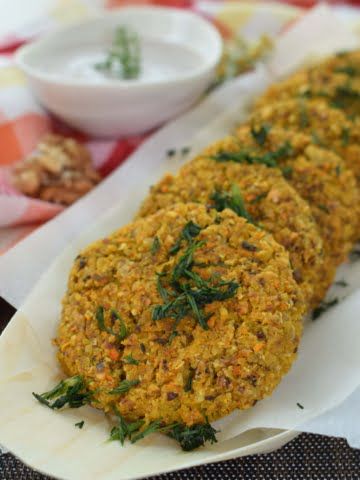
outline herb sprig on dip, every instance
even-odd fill
[[[138,78],[141,72],[141,50],[139,37],[137,33],[124,26],[119,26],[116,30],[112,45],[108,52],[105,60],[95,65],[96,69],[116,78],[128,80]]]

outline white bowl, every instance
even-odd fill
[[[201,95],[212,81],[222,50],[222,41],[218,32],[209,22],[190,12],[172,8],[150,7],[124,7],[78,24],[63,28],[20,49],[16,55],[17,63],[27,76],[34,93],[40,102],[57,116],[69,124],[92,135],[107,137],[136,134],[157,126],[189,108]],[[153,63],[167,61],[167,72],[134,80],[108,79],[93,68],[94,60],[104,56],[112,42],[115,29],[120,25],[125,25],[138,33],[145,62],[147,52],[152,52],[152,60],[148,58],[147,62],[150,69]],[[83,62],[81,76],[75,76],[74,71],[61,67],[66,65],[77,68]],[[84,62],[88,62],[86,67],[84,72]]]

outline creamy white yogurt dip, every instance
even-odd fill
[[[95,65],[104,61],[107,55],[106,48],[97,45],[79,44],[72,47],[52,52],[52,55],[42,59],[41,69],[49,75],[59,78],[82,79],[90,83],[117,82],[130,82],[145,83],[162,80],[170,80],[191,72],[203,66],[205,59],[196,51],[184,45],[153,39],[141,39],[141,69],[140,74],[136,79],[124,80],[108,73],[96,69]]]

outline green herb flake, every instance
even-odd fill
[[[297,405],[299,409],[303,410],[304,408],[304,406],[298,402],[295,404]]]
[[[341,136],[342,146],[344,146],[344,147],[349,145],[350,136],[350,132],[349,128],[345,127],[342,129]]]
[[[42,404],[53,410],[60,409],[66,406],[70,408],[78,408],[91,402],[92,392],[87,391],[83,376],[77,375],[63,380],[50,391],[39,394],[33,392],[33,396]],[[55,400],[51,403],[49,400]]]
[[[128,355],[128,356],[123,357],[123,363],[133,365],[139,365],[139,361],[132,357],[132,355]]]
[[[282,167],[281,170],[283,175],[286,179],[290,179],[292,175],[293,171],[293,168],[290,166],[284,166],[286,167]]]
[[[311,134],[312,142],[316,145],[320,146],[324,146],[324,144],[323,142],[318,135],[316,131],[312,131]]]
[[[163,424],[160,420],[156,420],[152,422],[145,428],[145,429],[135,434],[131,439],[131,443],[135,443],[149,435],[158,432],[156,433],[168,432],[166,431],[173,427],[164,425]]]
[[[331,104],[334,108],[344,109],[353,105],[354,101],[358,101],[360,97],[360,93],[356,90],[353,89],[351,85],[347,84],[336,87],[335,94],[332,99]]]
[[[184,241],[191,242],[193,238],[194,238],[200,233],[201,229],[201,227],[196,224],[192,221],[189,221],[184,227],[178,239],[171,249],[169,251],[170,255],[174,255],[180,250],[182,242]]]
[[[325,212],[325,213],[330,214],[330,210],[329,209],[326,205],[322,204],[319,204],[318,207],[320,209]]]
[[[151,254],[154,255],[158,252],[161,246],[161,244],[159,239],[156,235],[153,240],[152,246],[151,249]]]
[[[266,193],[262,193],[258,195],[253,199],[252,199],[250,203],[253,204],[259,203],[259,202],[267,197],[268,193],[267,191]]]
[[[310,124],[307,110],[306,106],[303,101],[300,105],[299,116],[299,124],[302,129],[308,128]]]
[[[127,392],[133,387],[139,384],[140,382],[141,381],[137,379],[135,380],[124,380],[121,382],[120,382],[119,386],[109,391],[110,394],[123,394]]]
[[[267,136],[272,126],[264,124],[257,129],[254,127],[251,128],[251,134],[253,138],[258,145],[262,147],[265,143],[267,138]]]
[[[324,313],[334,306],[338,304],[339,302],[338,298],[334,298],[334,299],[328,301],[324,301],[320,303],[318,307],[313,310],[312,315],[312,320],[316,320],[318,318]]]
[[[204,245],[204,242],[193,240],[200,232],[201,228],[192,222],[188,222],[182,231],[178,240],[169,253],[173,254],[181,248],[181,242],[185,241],[189,244],[184,253],[180,257],[171,272],[166,272],[158,273],[157,286],[160,295],[164,303],[153,307],[152,316],[153,321],[168,318],[174,319],[173,330],[169,338],[169,342],[178,334],[177,327],[181,319],[190,314],[196,319],[203,329],[208,329],[207,321],[209,318],[203,311],[204,306],[217,300],[221,301],[233,297],[238,287],[238,283],[231,281],[222,281],[221,279],[211,285],[210,281],[202,279],[196,272],[192,271],[194,264],[194,254],[196,250]],[[162,280],[165,276],[170,288],[165,288]]]
[[[348,286],[348,283],[344,280],[337,280],[339,281],[335,281],[334,284],[334,285],[339,286],[344,288]]]
[[[185,451],[191,451],[203,445],[207,442],[213,444],[217,442],[216,435],[217,431],[207,421],[203,424],[197,424],[190,427],[180,424],[173,426],[167,435],[175,440],[180,444],[181,448]]]
[[[80,429],[82,429],[85,423],[85,421],[81,421],[77,423],[75,423],[75,426]]]
[[[275,151],[269,151],[262,155],[246,150],[241,150],[237,152],[220,152],[212,157],[216,161],[220,162],[233,161],[237,163],[259,164],[263,164],[269,167],[273,167],[274,168],[278,167],[278,161],[287,157],[292,154],[293,149],[291,145],[288,141],[283,144]]]
[[[115,309],[111,310],[110,315],[112,321],[120,321],[120,331],[117,333],[112,329],[105,325],[105,312],[103,306],[99,306],[96,311],[95,316],[99,329],[117,337],[118,340],[123,340],[128,334],[126,326],[119,314]]]
[[[192,390],[192,385],[195,374],[195,369],[191,368],[190,367],[188,377],[184,386],[184,391],[187,392],[191,392]]]
[[[168,157],[171,157],[175,155],[176,154],[176,150],[174,149],[168,149],[166,153]]]
[[[346,65],[344,66],[338,67],[333,71],[336,73],[343,73],[349,76],[350,77],[354,77],[358,75],[358,71],[357,70],[354,66],[350,65]]]
[[[139,36],[131,30],[123,26],[119,26],[115,31],[114,40],[105,60],[95,65],[96,69],[112,76],[126,80],[138,78],[141,70],[141,57]]]
[[[113,427],[110,433],[109,441],[119,441],[123,446],[126,438],[131,439],[133,434],[138,431],[143,426],[145,422],[143,420],[139,420],[134,422],[127,422],[115,408],[115,413],[117,417],[118,421],[118,425]]]
[[[240,189],[237,184],[232,184],[230,192],[222,192],[217,190],[212,194],[210,198],[214,204],[214,208],[219,212],[223,211],[226,208],[233,210],[237,215],[243,217],[253,224],[255,223],[251,215],[247,212],[243,198]]]
[[[191,148],[188,146],[184,146],[186,147],[182,147],[181,152],[182,155],[184,156],[188,154],[190,152]]]
[[[351,262],[354,262],[359,260],[360,258],[360,250],[358,249],[354,249],[354,250],[350,252],[349,258]]]

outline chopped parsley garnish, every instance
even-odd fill
[[[163,272],[158,274],[157,283],[157,287],[160,295],[164,303],[161,305],[155,305],[152,314],[152,320],[158,320],[169,318],[174,319],[173,331],[170,337],[169,341],[173,339],[177,334],[176,328],[182,318],[191,314],[204,329],[208,329],[207,321],[209,317],[203,311],[204,306],[218,300],[223,300],[233,297],[238,287],[238,283],[231,281],[224,281],[220,279],[213,283],[208,280],[202,279],[197,273],[192,270],[194,266],[194,252],[205,243],[193,240],[200,232],[201,228],[192,222],[188,222],[181,233],[179,239],[170,251],[170,255],[175,253],[180,249],[182,241],[186,241],[188,245],[184,253],[178,260],[171,272]],[[163,282],[166,278],[170,288],[165,288]]]
[[[129,356],[123,357],[123,363],[134,365],[139,365],[139,361],[132,357],[132,355],[127,355]]]
[[[81,421],[77,423],[75,423],[75,426],[80,429],[82,429],[85,423],[85,421]]]
[[[137,379],[135,380],[124,380],[121,382],[120,382],[119,386],[108,392],[111,394],[123,394],[127,392],[133,387],[139,384],[140,382],[141,381]]]
[[[259,164],[263,164],[269,167],[278,167],[278,161],[288,156],[292,153],[292,148],[290,142],[286,142],[277,149],[278,150],[273,151],[269,151],[261,155],[247,150],[241,150],[237,152],[220,152],[212,157],[215,160],[219,162],[233,161],[237,163]]]
[[[154,255],[158,252],[161,246],[161,244],[159,239],[156,235],[153,240],[152,246],[151,249],[151,254]]]
[[[233,210],[237,215],[245,218],[251,223],[255,223],[253,219],[246,209],[243,198],[241,194],[240,189],[237,184],[232,184],[230,192],[225,192],[217,190],[212,194],[210,198],[213,202],[215,209],[220,212],[227,208]]]
[[[349,143],[350,137],[350,133],[349,128],[345,127],[342,130],[341,134],[342,146],[347,146]]]
[[[87,391],[83,376],[77,375],[63,380],[50,391],[39,394],[33,392],[33,396],[41,403],[51,409],[55,410],[67,406],[70,408],[78,408],[90,402],[92,396],[92,392]],[[51,400],[55,400],[52,403]]]
[[[348,283],[344,280],[341,280],[334,282],[334,285],[344,287],[344,288],[348,286]]]
[[[258,145],[262,147],[265,143],[267,138],[268,132],[270,131],[271,127],[272,126],[268,125],[265,124],[263,125],[257,129],[254,127],[251,128],[251,134],[254,139]]]
[[[312,320],[316,320],[318,318],[324,313],[334,306],[338,304],[339,302],[338,298],[334,298],[334,299],[328,301],[324,301],[319,304],[319,306],[314,309],[312,313]]]
[[[96,69],[115,77],[123,79],[134,79],[139,77],[141,69],[141,57],[139,36],[133,31],[123,26],[119,26],[115,31],[114,40],[105,60],[95,65]]]
[[[304,408],[304,406],[298,402],[296,404],[298,407],[299,408],[303,410]]]
[[[202,446],[207,442],[209,442],[212,444],[217,442],[216,435],[217,431],[212,427],[208,421],[203,424],[197,424],[190,427],[180,424],[173,426],[167,435],[175,440],[180,444],[181,448],[185,451],[190,451]]]
[[[120,321],[120,330],[117,334],[112,328],[107,327],[105,324],[105,314],[103,306],[99,306],[96,311],[95,315],[99,329],[117,337],[118,340],[123,340],[127,335],[127,329],[125,324],[116,310],[111,310],[110,317],[113,322]]]

